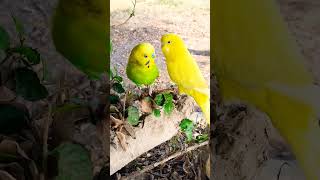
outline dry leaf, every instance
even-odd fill
[[[123,126],[123,121],[113,117],[114,116],[110,116],[111,123],[111,127],[115,129],[118,129],[122,124]]]
[[[126,151],[128,147],[127,144],[125,136],[122,132],[116,132],[117,137],[120,143],[120,144],[124,151]]]
[[[136,138],[135,133],[135,132],[132,127],[133,126],[129,125],[127,121],[124,123],[124,127],[125,129],[132,138],[135,139]]]
[[[23,150],[22,150],[17,142],[10,140],[4,139],[0,144],[0,152],[3,153],[12,155],[24,160],[24,161],[21,162],[27,162],[27,164],[20,164],[20,162],[13,162],[8,164],[2,165],[0,167],[7,170],[8,169],[12,169],[10,170],[14,171],[15,176],[23,177],[26,175],[25,172],[26,171],[30,172],[26,174],[30,174],[24,178],[28,179],[31,179],[36,178],[39,173],[36,165],[34,161],[29,158]],[[3,174],[4,178],[7,175],[4,173],[0,175],[0,180]],[[20,179],[22,178],[17,178]]]
[[[191,163],[188,157],[186,155],[184,159],[185,159],[185,160],[183,164],[183,169],[185,173],[190,174],[191,172],[190,167]]]
[[[147,96],[146,98],[142,99],[140,103],[142,104],[140,104],[141,108],[141,111],[145,113],[150,113],[153,111],[152,104],[151,98],[150,100]]]
[[[16,178],[15,178],[7,172],[2,170],[0,170],[0,179],[3,180],[16,180]]]
[[[120,112],[116,106],[112,105],[110,105],[110,113],[119,113]]]

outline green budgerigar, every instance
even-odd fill
[[[97,79],[104,73],[108,72],[109,68],[108,66],[107,49],[108,38],[107,29],[108,24],[106,20],[108,16],[107,9],[107,1],[103,0],[96,0],[92,1],[82,0],[59,0],[54,16],[53,21],[52,34],[54,43],[57,50],[75,66],[80,70],[86,74],[92,79]]]
[[[153,46],[149,43],[140,43],[133,48],[129,57],[128,63],[126,69],[127,77],[138,86],[146,85],[147,86],[152,84],[156,79],[159,75],[159,71],[157,66],[155,62],[155,51]]]

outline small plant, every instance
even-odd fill
[[[185,118],[186,119],[183,119],[179,125],[181,131],[184,132],[187,138],[187,142],[189,142],[193,140],[193,130],[194,128],[193,121],[189,119]]]
[[[10,89],[15,92],[15,96],[18,95],[27,101],[49,100],[47,88],[42,83],[34,67],[41,64],[45,72],[45,64],[42,59],[39,52],[25,42],[26,37],[23,25],[18,19],[12,16],[13,21],[15,25],[15,29],[18,35],[19,43],[13,44],[7,31],[0,25],[0,66],[1,70],[0,79],[0,88],[5,89]],[[23,167],[27,167],[25,173],[23,173],[26,177],[22,179],[41,179],[40,176],[46,179],[47,174],[39,174],[46,172],[46,168],[49,162],[45,161],[50,157],[54,156],[58,163],[52,166],[57,166],[58,170],[57,175],[54,179],[70,179],[70,175],[76,178],[89,179],[93,177],[92,164],[88,152],[83,146],[71,143],[65,143],[57,147],[51,151],[44,145],[43,153],[37,153],[28,158],[29,154],[24,152],[24,149],[19,147],[19,143],[12,140],[5,140],[8,142],[15,143],[14,147],[7,152],[1,152],[0,155],[4,162],[13,163],[24,171]],[[23,129],[32,131],[38,128],[30,128],[32,119],[27,107],[23,104],[12,99],[0,103],[0,134],[10,135],[18,133]],[[48,119],[52,118],[53,114],[71,110],[79,107],[79,105],[73,104],[68,104],[57,108],[53,107],[53,111],[48,113]],[[13,158],[12,154],[8,153],[10,151],[14,151],[14,154],[23,154],[21,158],[17,156]],[[3,79],[2,72],[6,72],[8,75],[7,79]],[[10,80],[14,81],[14,87],[7,85]],[[38,133],[27,133],[29,136],[20,139],[29,139],[31,135]],[[41,136],[48,138],[48,134],[41,132]],[[32,147],[41,147],[42,143]],[[41,139],[34,135],[33,139]],[[44,71],[42,79],[44,79],[45,73]],[[43,161],[37,161],[41,158]],[[40,163],[34,163],[36,161]],[[43,143],[47,144],[48,142]]]
[[[153,112],[154,116],[159,117],[161,116],[161,112],[160,109],[164,109],[163,110],[166,115],[170,115],[175,107],[173,101],[173,95],[170,93],[160,93],[155,96],[154,101],[155,104],[161,108],[157,108],[153,109]]]
[[[48,96],[48,92],[45,86],[43,86],[36,72],[34,71],[33,66],[37,65],[41,63],[44,67],[44,64],[38,51],[25,43],[25,38],[24,29],[22,23],[17,20],[14,16],[12,16],[18,35],[19,40],[19,44],[15,45],[11,45],[9,34],[6,32],[4,28],[0,26],[0,50],[4,57],[0,62],[1,68],[4,68],[3,65],[10,60],[7,67],[6,68],[10,70],[14,78],[15,82],[15,86],[14,90],[16,94],[22,96],[25,100],[32,101],[36,101],[44,99]],[[2,78],[1,83],[2,85],[3,80]]]
[[[115,104],[119,102],[120,100],[120,95],[124,93],[125,93],[125,89],[123,87],[123,79],[120,75],[119,76],[117,71],[114,67],[114,70],[110,69],[110,84],[111,88],[115,91],[115,93],[111,93],[109,99],[111,104]]]
[[[209,139],[208,134],[201,134],[195,137],[195,140],[194,138],[193,135],[194,125],[192,120],[186,118],[182,120],[179,125],[181,131],[184,132],[187,138],[187,142],[191,142],[193,139],[197,143],[201,143],[208,140]]]

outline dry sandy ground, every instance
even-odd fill
[[[199,65],[202,72],[209,84],[210,62],[210,21],[209,0],[191,1],[181,1],[175,0],[171,1],[165,0],[146,0],[137,2],[135,16],[127,23],[122,26],[116,26],[117,25],[122,23],[129,15],[130,11],[126,10],[119,10],[111,12],[111,25],[115,25],[111,30],[111,38],[113,42],[114,50],[111,57],[111,65],[115,66],[125,78],[125,69],[129,54],[132,48],[139,43],[144,42],[149,42],[154,45],[157,58],[156,61],[160,69],[160,78],[157,84],[157,88],[164,88],[170,84],[170,80],[166,68],[163,55],[162,56],[160,40],[162,35],[166,33],[171,32],[178,34],[184,39],[188,47],[194,55]]]

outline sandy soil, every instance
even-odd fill
[[[193,4],[192,1],[185,1],[145,0],[137,2],[135,16],[127,23],[122,26],[116,26],[116,25],[120,24],[127,18],[130,11],[126,10],[115,11],[111,13],[111,25],[115,25],[111,30],[111,38],[113,42],[114,51],[111,57],[111,65],[115,66],[125,78],[125,68],[131,49],[140,42],[149,42],[154,45],[157,58],[156,63],[158,64],[160,71],[160,78],[157,84],[157,88],[164,88],[170,84],[170,80],[166,70],[165,62],[161,50],[160,40],[162,35],[166,33],[171,32],[178,34],[183,38],[196,59],[204,76],[209,84],[210,60],[210,26],[209,19],[210,21],[209,1],[203,0]]]

